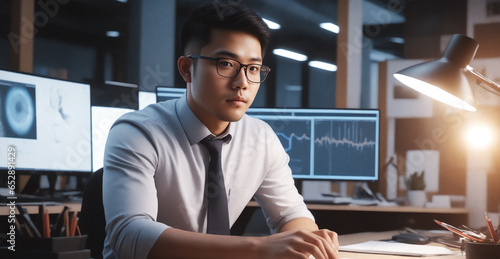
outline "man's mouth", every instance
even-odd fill
[[[237,98],[230,99],[227,101],[232,102],[237,102],[246,103],[247,101],[246,99],[241,97],[237,97]]]

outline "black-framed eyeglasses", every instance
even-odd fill
[[[187,58],[200,59],[211,60],[217,62],[217,71],[218,75],[228,78],[232,78],[236,77],[242,68],[244,68],[245,74],[248,80],[253,83],[263,83],[271,69],[265,65],[257,64],[243,64],[238,61],[234,59],[228,58],[221,58],[209,57],[197,55],[188,55]]]

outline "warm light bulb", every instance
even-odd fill
[[[475,126],[470,126],[466,131],[466,138],[467,142],[471,147],[480,148],[486,148],[492,144],[494,139],[494,134],[492,128],[486,125],[473,125]]]

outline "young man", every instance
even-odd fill
[[[337,258],[338,241],[336,233],[328,230],[319,230],[305,204],[295,188],[288,163],[289,158],[271,128],[263,122],[245,115],[269,69],[262,65],[263,56],[269,36],[269,30],[260,17],[252,11],[240,6],[231,6],[221,10],[210,4],[195,11],[185,26],[182,36],[185,55],[178,59],[179,72],[187,84],[186,96],[176,100],[159,103],[120,118],[111,129],[107,143],[104,163],[103,198],[107,224],[106,229],[107,234],[103,253],[105,258],[241,258],[308,258],[313,255],[316,259]],[[260,204],[273,231],[279,233],[264,237],[248,237],[224,235],[253,196]],[[204,187],[212,176],[212,157],[204,143],[206,136],[210,139],[219,139],[222,144],[221,162],[224,184]],[[211,230],[211,220],[207,213],[210,209],[212,197],[219,197],[220,192],[226,200],[220,210],[229,218],[222,224],[225,229],[221,232]]]

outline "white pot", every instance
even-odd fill
[[[407,196],[408,202],[410,206],[419,207],[424,207],[427,202],[427,198],[425,190],[408,190],[407,192]]]

